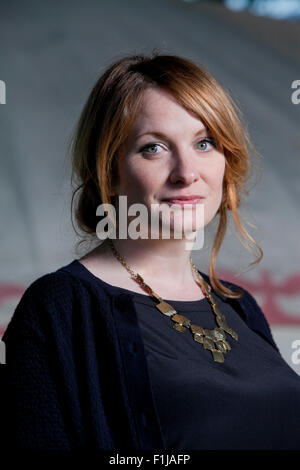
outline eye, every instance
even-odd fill
[[[208,151],[207,148],[207,144],[209,144],[213,146],[214,147],[216,147],[216,143],[215,143],[214,139],[210,138],[205,138],[201,140],[197,143],[202,145],[206,146],[200,150]]]
[[[140,150],[140,152],[145,153],[151,154],[154,155],[158,153],[160,152],[152,152],[151,149],[155,149],[157,147],[161,147],[161,145],[157,143],[150,143],[146,145]],[[150,148],[150,152],[149,150]]]
[[[146,145],[140,149],[140,152],[146,154],[152,155],[156,155],[160,153],[154,150],[158,148],[156,147],[161,147],[162,149],[162,145],[157,143],[152,142]],[[200,143],[203,147],[199,150],[203,150],[205,153],[211,149],[207,148],[208,143],[214,147],[216,147],[216,144],[213,138],[204,138],[198,142],[198,146]]]

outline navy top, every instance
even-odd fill
[[[96,277],[79,262],[75,260],[69,264],[34,281],[24,293],[2,338],[6,345],[7,389],[7,424],[2,420],[8,443],[15,449],[69,450],[78,449],[133,449],[300,449],[299,423],[300,419],[300,378],[281,357],[262,311],[248,291],[238,300],[227,299],[219,293],[212,291],[220,308],[225,314],[228,323],[239,335],[238,342],[226,335],[232,349],[226,353],[224,363],[213,362],[212,353],[193,340],[191,330],[181,333],[172,328],[173,321],[155,308],[155,301],[148,295],[113,286]],[[215,319],[206,300],[184,302],[165,299],[196,324],[209,328],[216,327]],[[223,284],[234,290],[237,285],[221,280]],[[199,271],[208,283],[208,276]]]
[[[147,295],[134,293],[134,301],[145,348],[154,395],[167,448],[173,449],[279,449],[300,448],[299,424],[300,420],[300,378],[283,360],[270,344],[248,327],[232,307],[221,300],[217,301],[220,309],[225,315],[229,326],[239,334],[238,342],[227,334],[227,339],[232,349],[225,354],[225,363],[214,363],[211,351],[204,349],[202,345],[194,340],[192,332],[188,329],[183,333],[173,330],[174,322],[155,307],[156,301]],[[194,301],[176,301],[169,299],[164,299],[173,306],[178,313],[184,315],[195,324],[211,329],[218,326],[208,300],[204,299]]]

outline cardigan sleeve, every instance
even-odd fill
[[[7,388],[6,418],[7,422],[5,441],[7,448],[33,450],[67,450],[71,447],[63,416],[61,402],[58,395],[58,388],[53,376],[53,369],[50,364],[51,360],[51,353],[45,332],[41,326],[41,319],[45,314],[45,307],[40,303],[40,299],[42,283],[35,281],[24,293],[12,317],[2,338],[6,346]]]

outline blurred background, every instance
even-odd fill
[[[53,271],[81,256],[75,250],[76,236],[71,225],[70,204],[71,193],[70,160],[67,149],[70,136],[83,105],[94,83],[107,66],[125,53],[150,53],[154,47],[162,52],[182,55],[207,68],[231,95],[243,112],[251,138],[262,159],[263,174],[241,205],[241,215],[255,227],[244,226],[264,250],[264,259],[254,269],[243,272],[254,258],[241,244],[231,223],[217,262],[217,272],[220,277],[238,283],[250,291],[263,310],[282,355],[290,366],[300,375],[300,366],[292,357],[296,340],[300,340],[300,251],[299,246],[300,224],[299,210],[300,194],[300,91],[300,29],[300,1],[249,1],[118,0],[77,0],[45,1],[29,0],[22,2],[1,2],[0,33],[0,154],[1,158],[0,189],[1,198],[0,338],[24,291],[36,278]],[[206,273],[214,224],[205,231],[205,247],[192,253],[194,261],[199,269]]]

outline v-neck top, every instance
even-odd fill
[[[300,419],[300,377],[282,359],[280,355],[265,339],[249,328],[245,322],[230,305],[221,300],[217,300],[220,310],[225,314],[228,325],[238,333],[238,341],[226,334],[231,349],[224,354],[224,363],[214,362],[212,352],[194,340],[192,332],[188,329],[184,332],[178,332],[173,328],[174,322],[155,307],[156,301],[149,296],[122,289],[132,293],[140,330],[142,335],[155,400],[167,448],[174,449],[300,449],[299,423]],[[178,313],[185,315],[192,323],[211,329],[218,327],[209,302],[205,299],[190,301],[176,301],[169,299],[164,299],[173,306]]]

